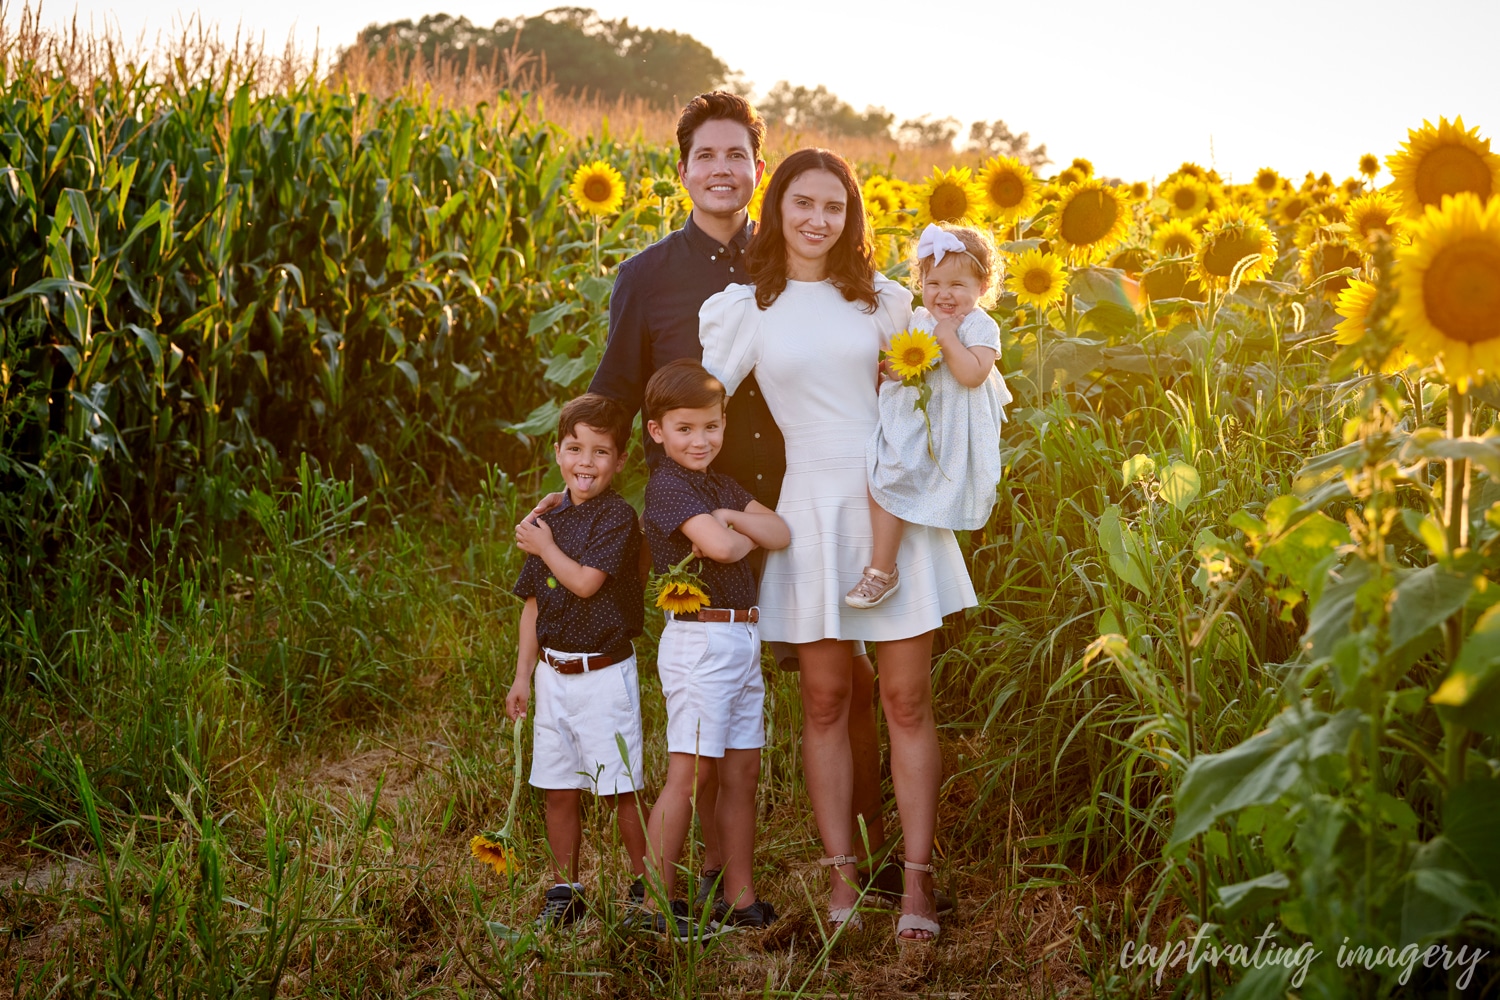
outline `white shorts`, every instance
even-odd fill
[[[644,787],[641,719],[636,658],[633,654],[628,659],[598,670],[562,675],[544,661],[539,662],[534,673],[533,756],[529,782],[532,786],[545,789],[585,789],[604,796],[636,791]],[[622,756],[617,736],[623,738],[626,761]]]
[[[667,739],[669,751],[722,759],[726,750],[758,749],[764,746],[764,687],[760,665],[759,626],[753,623],[719,623],[685,622],[668,620],[660,637],[657,666],[667,709]]]

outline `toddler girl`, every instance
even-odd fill
[[[972,228],[927,225],[918,242],[916,267],[924,304],[913,312],[912,327],[933,334],[941,350],[940,362],[924,376],[932,391],[926,407],[927,421],[915,404],[920,389],[893,381],[883,382],[879,398],[880,421],[867,447],[868,487],[874,539],[871,564],[844,600],[852,608],[873,608],[895,592],[900,584],[896,562],[905,522],[958,530],[976,530],[987,522],[1001,477],[1000,434],[1004,406],[1013,399],[995,365],[1000,346],[998,326],[980,306],[997,286],[998,256],[990,238]]]

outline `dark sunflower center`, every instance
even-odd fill
[[[1204,268],[1210,275],[1226,278],[1230,276],[1235,266],[1246,257],[1259,254],[1261,250],[1261,242],[1253,233],[1243,228],[1226,229],[1212,237],[1204,257]]]
[[[1053,274],[1044,268],[1032,268],[1026,272],[1023,278],[1023,285],[1028,293],[1036,295],[1048,293],[1053,287]]]
[[[1276,175],[1267,173],[1258,175],[1256,182],[1258,189],[1264,193],[1269,193],[1275,190],[1278,179]]]
[[[1438,204],[1443,196],[1468,191],[1474,192],[1484,201],[1492,195],[1492,178],[1488,166],[1476,152],[1463,146],[1451,145],[1437,148],[1423,158],[1417,169],[1415,185],[1419,200],[1424,204]]]
[[[1184,187],[1178,189],[1174,194],[1173,201],[1176,208],[1181,211],[1186,211],[1195,207],[1198,201],[1197,193],[1191,188]]]
[[[1288,224],[1296,222],[1307,206],[1307,202],[1300,198],[1290,198],[1281,205],[1278,213],[1280,218]]]
[[[1379,172],[1379,160],[1373,156],[1364,156],[1360,162],[1360,173],[1370,176],[1373,176]]]
[[[1500,337],[1500,247],[1488,240],[1468,239],[1446,247],[1436,254],[1423,278],[1423,295],[1425,311],[1431,322],[1448,337],[1471,344],[1484,342]]]
[[[902,355],[902,361],[905,366],[909,368],[921,367],[926,362],[926,355],[924,350],[920,347],[914,345],[906,349]]]
[[[933,191],[930,200],[930,213],[938,222],[950,222],[960,220],[968,210],[968,202],[964,191],[956,185],[942,184]]]
[[[1337,244],[1325,244],[1321,249],[1319,257],[1317,271],[1319,275],[1326,274],[1346,268],[1358,268],[1362,266],[1363,260],[1352,248]],[[1348,286],[1348,278],[1341,277],[1325,282],[1322,288],[1324,296],[1333,296]]]
[[[613,185],[608,177],[600,175],[594,175],[586,179],[583,187],[583,191],[586,199],[593,202],[604,202],[609,200],[613,190]]]
[[[1012,173],[1003,173],[993,178],[990,182],[988,189],[988,195],[994,204],[1003,208],[1011,208],[1020,203],[1024,194],[1024,186],[1020,178]]]
[[[1072,199],[1063,211],[1059,231],[1064,240],[1075,245],[1088,245],[1098,242],[1111,232],[1119,215],[1119,204],[1111,194],[1102,190],[1084,190]]]
[[[1377,211],[1373,211],[1360,216],[1356,221],[1356,226],[1361,236],[1367,239],[1376,231],[1390,231],[1390,221],[1388,213]]]
[[[1153,300],[1169,298],[1198,298],[1197,294],[1189,290],[1189,266],[1184,262],[1174,262],[1150,270],[1142,276],[1142,286],[1147,296]]]
[[[1179,256],[1189,253],[1193,250],[1193,245],[1187,236],[1180,234],[1174,234],[1166,239],[1162,246],[1162,251],[1165,256]]]

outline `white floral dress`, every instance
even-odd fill
[[[992,370],[984,382],[972,389],[960,383],[942,361],[925,376],[932,389],[926,412],[931,424],[930,453],[927,422],[915,405],[919,389],[896,382],[885,382],[879,394],[879,425],[867,444],[867,468],[871,494],[883,509],[910,523],[961,530],[973,530],[984,526],[996,501],[996,491],[1001,479],[1000,433],[1005,407],[1013,398],[997,368]],[[963,319],[956,336],[965,347],[982,346],[1000,352],[999,329],[992,317],[978,308]],[[916,308],[910,326],[933,332],[937,321],[924,307]]]

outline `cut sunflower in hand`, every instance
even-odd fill
[[[497,876],[515,872],[517,856],[514,846],[514,822],[522,785],[522,729],[524,715],[514,719],[512,733],[512,787],[505,822],[498,830],[481,832],[471,839],[469,847],[470,854],[477,860],[490,866]]]
[[[691,552],[663,574],[654,574],[650,594],[656,608],[675,614],[690,614],[710,605],[710,598],[706,586],[698,576],[687,569],[688,564],[698,558]]]
[[[929,455],[937,463],[928,406],[932,393],[932,385],[926,380],[927,373],[935,367],[941,357],[941,349],[934,335],[922,329],[914,328],[896,334],[892,339],[890,348],[883,354],[891,370],[900,377],[903,384],[918,389],[912,408],[921,412],[926,425]]]

